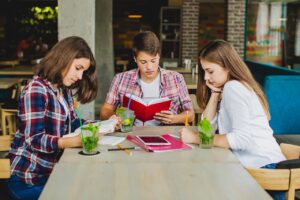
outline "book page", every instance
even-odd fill
[[[131,99],[136,101],[146,106],[149,105],[155,104],[157,103],[164,102],[170,100],[168,97],[162,98],[150,98],[152,97],[142,98],[138,97],[138,96],[133,95],[132,94]],[[130,94],[126,94],[126,95],[130,100]]]
[[[107,136],[103,136],[103,138],[98,141],[98,144],[101,145],[105,145],[114,146],[124,141],[125,139],[125,137],[108,136]]]
[[[154,98],[149,97],[141,99],[144,101],[146,105],[150,105],[163,102],[168,101],[169,101],[169,98],[165,97],[166,98]]]
[[[115,127],[117,122],[115,119],[110,119],[108,120],[98,121],[91,124],[96,125],[100,125],[100,127],[97,133],[102,133],[106,134],[111,133],[115,131]],[[79,126],[75,131],[69,134],[63,136],[63,138],[68,137],[73,137],[79,135],[81,131],[81,129]],[[88,125],[86,124],[84,125],[82,126],[84,127]]]
[[[155,119],[146,121],[143,123],[141,120],[137,119],[136,118],[134,125],[137,126],[158,126],[162,123],[161,122]]]
[[[143,99],[135,95],[125,94],[125,96],[127,96],[130,100],[130,95],[131,97],[131,99],[136,101],[146,106],[148,104],[146,103],[145,103]]]

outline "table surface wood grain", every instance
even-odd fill
[[[206,149],[200,149],[198,146],[194,145],[192,150],[177,151],[160,153],[151,153],[140,150],[134,151],[131,156],[122,151],[117,151],[109,152],[105,150],[110,147],[104,146],[99,147],[100,154],[93,156],[82,156],[77,153],[82,149],[76,148],[70,149],[66,149],[59,162],[55,167],[41,195],[40,199],[87,199],[91,200],[96,199],[118,199],[122,200],[155,199],[160,199],[164,200],[169,199],[226,199],[230,200],[241,199],[247,200],[258,199],[272,199],[255,181],[247,172],[233,155],[230,150],[218,148]],[[135,127],[131,134],[146,135],[152,134],[157,135],[167,133],[178,135],[178,130],[183,127],[169,126],[161,126],[159,127]],[[126,140],[121,144],[126,147],[134,145]],[[128,135],[127,134],[117,132],[113,135],[120,136]]]

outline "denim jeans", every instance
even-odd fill
[[[34,200],[38,199],[47,181],[47,178],[45,178],[41,179],[42,184],[40,185],[33,185],[27,184],[21,180],[18,176],[14,175],[10,177],[10,178],[7,182],[7,186],[11,197],[18,200]]]
[[[273,191],[267,190],[268,193],[272,196],[274,200],[284,200],[286,199],[285,195],[286,197],[286,191]],[[272,169],[275,169],[277,164],[278,163],[273,163],[266,165],[260,168]]]

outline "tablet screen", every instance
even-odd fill
[[[142,142],[147,145],[170,145],[170,144],[167,140],[160,136],[137,136],[138,139]]]

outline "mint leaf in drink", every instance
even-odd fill
[[[198,131],[203,133],[204,134],[209,135],[207,134],[211,134],[212,128],[210,122],[207,118],[205,118],[201,120],[198,124]]]
[[[95,137],[100,127],[100,125],[95,125],[91,123],[90,123],[86,126],[82,127],[82,130],[86,130],[90,131],[93,135]]]
[[[201,144],[203,148],[211,148],[211,146],[213,142],[214,135],[212,131],[213,131],[210,121],[207,119],[205,118],[198,123],[198,127],[199,135],[201,140]]]
[[[116,115],[120,116],[126,109],[125,107],[119,106],[118,106],[116,110]]]
[[[90,123],[86,126],[82,127],[82,130],[87,131],[89,131],[91,134],[86,135],[82,136],[82,142],[85,154],[86,153],[92,153],[97,151],[97,144],[99,139],[97,135],[98,130],[100,126],[101,125],[95,125],[91,123]]]

